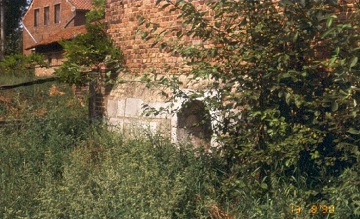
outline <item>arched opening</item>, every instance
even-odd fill
[[[195,146],[209,146],[211,142],[212,131],[210,114],[205,105],[202,101],[197,100],[193,100],[185,103],[177,114],[177,138],[178,142],[187,143],[191,143]]]

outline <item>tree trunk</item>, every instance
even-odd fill
[[[4,56],[4,52],[5,36],[5,32],[4,15],[5,12],[4,7],[5,7],[4,0],[0,0],[0,61],[3,60]]]

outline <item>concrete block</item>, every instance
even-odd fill
[[[142,110],[142,108],[143,100],[135,98],[127,98],[126,100],[125,113],[125,117],[137,117],[141,116]]]
[[[125,116],[125,112],[126,100],[124,99],[119,99],[117,102],[117,116],[119,117],[123,117]]]
[[[110,98],[107,102],[107,116],[110,118],[116,117],[117,113],[117,105],[118,105],[116,100],[111,100]]]

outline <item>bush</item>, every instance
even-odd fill
[[[0,63],[0,75],[11,75],[19,77],[19,76],[23,76],[34,75],[34,68],[37,64],[38,65],[46,66],[44,57],[41,55],[36,53],[32,53],[31,55],[26,56],[22,54],[17,54],[6,56]]]
[[[208,86],[203,91],[194,91],[188,98],[202,99],[207,107],[214,110],[222,120],[214,129],[226,164],[225,172],[228,178],[224,178],[220,191],[238,207],[248,206],[246,218],[276,218],[275,214],[288,209],[283,217],[291,217],[289,202],[299,202],[304,210],[299,217],[313,217],[306,214],[314,203],[328,203],[347,210],[347,217],[359,217],[360,200],[357,195],[340,204],[330,197],[341,194],[347,189],[351,191],[359,191],[359,183],[349,184],[345,179],[351,172],[351,179],[358,174],[360,133],[359,104],[360,99],[359,54],[359,24],[360,8],[358,2],[353,5],[349,13],[349,7],[335,1],[275,1],[270,0],[252,1],[210,1],[198,8],[197,2],[185,1],[157,0],[156,5],[173,13],[177,13],[182,26],[165,27],[140,17],[142,36],[169,54],[182,57],[186,67],[182,73],[187,75],[190,81],[206,81]],[[178,77],[174,77],[173,84],[164,76],[158,83],[170,87],[174,92],[173,97],[185,96],[179,86]],[[189,37],[201,42],[189,46]],[[240,205],[237,197],[243,197],[247,201]],[[338,193],[334,193],[337,187],[344,188]],[[278,196],[282,197],[282,201],[275,202]],[[339,218],[344,216],[335,214],[333,218]],[[275,213],[271,213],[272,209],[277,209]],[[178,36],[175,41],[171,36]],[[221,204],[227,205],[224,199]]]

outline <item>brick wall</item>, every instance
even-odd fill
[[[152,40],[144,41],[139,33],[145,26],[139,26],[138,17],[143,17],[153,23],[158,23],[161,27],[158,29],[181,27],[182,22],[177,17],[180,13],[175,11],[169,12],[169,8],[161,9],[161,6],[155,6],[156,0],[107,0],[106,17],[108,24],[108,32],[111,37],[119,48],[123,51],[125,58],[126,66],[132,74],[120,76],[132,82],[117,85],[104,99],[105,103],[105,117],[110,125],[115,128],[119,129],[123,132],[129,132],[132,126],[149,127],[153,131],[162,130],[170,135],[171,139],[175,142],[181,141],[190,137],[195,145],[203,140],[207,143],[214,144],[211,128],[217,127],[215,121],[210,121],[205,127],[191,128],[192,123],[203,116],[198,114],[210,114],[216,117],[216,112],[206,112],[205,105],[201,99],[188,103],[186,99],[180,99],[174,104],[181,110],[176,114],[163,114],[144,117],[142,113],[144,104],[151,106],[155,108],[166,107],[170,104],[169,100],[165,99],[159,94],[162,89],[167,93],[166,89],[160,87],[150,88],[141,83],[139,78],[142,72],[154,69],[153,73],[170,73],[165,70],[165,64],[170,65],[174,73],[182,66],[182,59],[160,51],[158,47],[151,48]],[[207,8],[204,0],[189,0],[200,10],[205,11]],[[354,0],[345,1],[349,9],[340,16],[346,18],[350,13]],[[196,39],[184,38],[183,40],[191,44],[197,44],[202,42]],[[189,90],[198,90],[199,86],[193,85],[184,86],[184,91]],[[186,81],[186,75],[179,75],[179,81]],[[176,39],[175,35],[168,35],[166,40]],[[215,15],[210,11],[207,15],[209,19]],[[272,0],[276,4],[280,0]]]
[[[157,73],[164,73],[164,64],[168,64],[175,69],[181,66],[181,58],[179,57],[170,56],[169,54],[160,52],[158,47],[151,48],[152,41],[144,41],[138,33],[138,29],[143,31],[144,27],[139,25],[138,17],[142,16],[143,17],[151,22],[158,23],[161,27],[158,29],[173,27],[180,27],[182,23],[177,17],[179,13],[175,11],[169,12],[169,8],[161,9],[162,4],[155,6],[155,0],[107,0],[106,19],[108,22],[109,27],[108,32],[111,37],[124,53],[126,62],[126,65],[132,73],[138,74],[145,70],[148,70],[153,67]],[[194,0],[193,3],[200,9],[206,9],[205,1],[201,0]],[[184,39],[189,42],[194,43],[199,43],[200,41],[192,39]],[[176,36],[167,35],[167,40],[176,39]]]
[[[179,12],[169,12],[169,8],[161,9],[162,3],[156,7],[156,0],[107,0],[106,19],[108,22],[108,32],[111,37],[124,53],[126,62],[126,65],[132,73],[138,74],[153,67],[157,73],[164,73],[164,64],[168,64],[173,67],[173,70],[181,66],[180,64],[182,59],[179,57],[170,56],[169,54],[159,52],[158,47],[153,48],[150,46],[154,41],[143,41],[137,31],[144,29],[144,26],[139,26],[138,17],[142,16],[152,22],[160,24],[160,28],[177,27],[181,27],[181,20],[177,19]],[[357,0],[339,0],[339,3],[348,10],[343,11],[340,15],[341,18],[345,19],[351,15],[351,11],[354,7],[354,3],[359,1]],[[188,0],[192,3],[200,10],[204,11],[208,9],[205,0]],[[200,42],[200,41],[188,38],[189,39],[183,38],[188,42],[195,44]],[[167,40],[176,39],[176,36],[167,36]],[[208,11],[208,18],[210,19],[215,15]],[[281,0],[273,0],[274,3],[278,3]]]

